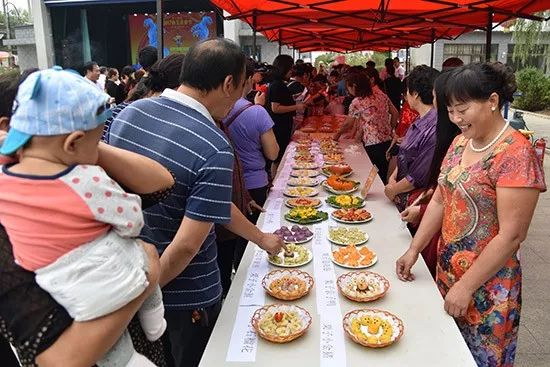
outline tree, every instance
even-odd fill
[[[31,18],[28,10],[24,9],[15,8],[10,4],[8,7],[8,12],[10,27],[10,38],[14,38],[14,27],[21,25],[32,24]],[[0,33],[5,33],[6,29],[6,17],[4,13],[0,13]]]
[[[549,22],[543,22],[524,19],[517,19],[514,24],[513,38],[515,42],[512,60],[523,66],[527,66],[533,54],[541,52],[541,48],[548,47],[543,45],[543,41],[550,39],[550,33],[548,30],[550,26]],[[550,15],[550,10],[536,14],[543,18],[548,18]],[[550,69],[550,57],[544,57],[545,69]]]

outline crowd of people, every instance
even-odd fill
[[[397,276],[404,281],[415,280],[411,270],[421,253],[441,292],[446,313],[454,317],[479,366],[513,366],[521,305],[521,269],[517,252],[526,235],[540,192],[546,189],[544,175],[528,140],[509,126],[500,113],[504,103],[511,101],[516,87],[513,72],[502,63],[462,65],[454,59],[441,71],[421,64],[406,74],[398,59],[387,59],[380,73],[371,60],[364,66],[333,65],[317,67],[286,55],[278,55],[271,66],[247,58],[236,44],[222,38],[194,44],[185,55],[176,53],[158,61],[155,48],[144,48],[139,55],[140,70],[104,68],[92,61],[83,66],[82,77],[57,67],[18,75],[0,75],[0,117],[3,190],[0,194],[0,332],[15,348],[24,366],[198,366],[248,241],[275,255],[285,246],[279,238],[256,227],[274,175],[295,130],[300,128],[305,117],[327,114],[348,116],[333,138],[337,141],[346,134],[362,144],[384,183],[386,197],[395,204],[414,237],[408,250],[396,263]]]

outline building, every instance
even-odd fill
[[[17,47],[17,54],[16,63],[21,70],[38,67],[38,62],[36,48],[35,44],[34,29],[32,24],[28,25],[15,26],[15,39],[7,39],[3,40],[3,44],[7,46]]]
[[[485,55],[486,33],[482,31],[476,31],[462,35],[455,40],[439,40],[434,43],[434,62],[433,66],[438,69],[441,69],[443,61],[450,57],[458,57],[466,64],[485,60]],[[499,27],[492,33],[491,58],[492,61],[498,61],[512,66],[516,68],[520,66],[513,61],[513,52],[515,44],[512,31],[507,31]],[[528,65],[536,67],[542,70],[547,74],[550,74],[550,69],[546,60],[550,54],[550,37],[546,37],[543,42],[531,56]],[[430,65],[431,44],[427,44],[417,48],[411,49],[411,66],[423,64]]]

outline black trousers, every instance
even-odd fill
[[[221,309],[222,300],[209,307],[200,310],[203,315],[200,321],[192,322],[192,310],[165,310],[165,318],[167,322],[167,332],[163,335],[162,340],[165,348],[166,358],[168,361],[172,355],[173,360],[168,362],[168,366],[183,367],[193,367],[198,366],[218,317]]]
[[[391,144],[391,141],[387,141],[382,143],[366,146],[365,147],[366,152],[369,157],[371,161],[378,169],[378,174],[385,186],[387,183],[387,175],[388,171],[389,163],[386,159],[386,152],[389,148]]]
[[[0,361],[2,366],[5,367],[19,367],[20,365],[17,360],[12,349],[11,349],[10,345],[6,339],[2,336],[0,336]]]

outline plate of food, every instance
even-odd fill
[[[290,208],[301,207],[309,207],[318,208],[322,206],[322,203],[320,199],[304,197],[299,197],[297,198],[292,198],[288,199],[285,201],[285,205]]]
[[[290,186],[302,186],[313,187],[319,185],[319,181],[317,178],[303,177],[291,177],[286,183]]]
[[[286,196],[291,197],[312,197],[318,195],[319,191],[316,189],[309,187],[299,187],[301,186],[297,187],[288,188],[282,193]]]
[[[313,237],[313,232],[306,227],[301,227],[297,225],[293,225],[290,229],[286,226],[283,226],[273,232],[276,235],[286,243],[302,244],[310,241]]]
[[[292,170],[290,174],[290,176],[295,177],[308,177],[313,178],[319,176],[320,172],[317,170],[311,170],[305,169],[307,170]]]
[[[349,209],[339,209],[333,212],[331,216],[334,220],[341,223],[350,224],[358,224],[365,223],[370,221],[374,218],[371,213],[364,209],[356,209],[353,208]]]
[[[349,180],[344,178],[340,176],[333,176],[335,175],[329,177],[321,183],[322,185],[327,191],[336,195],[349,194],[354,192],[360,187],[360,182]]]
[[[308,329],[312,322],[312,318],[308,311],[300,307],[289,304],[275,304],[264,306],[254,312],[251,322],[259,337],[275,343],[284,343],[289,342],[303,335]]]
[[[292,168],[298,170],[306,169],[309,170],[313,170],[319,168],[319,164],[318,164],[314,162],[295,162]]]
[[[350,338],[355,342],[364,346],[375,348],[379,348],[386,347],[398,341],[402,336],[404,332],[404,326],[402,320],[393,314],[384,310],[372,309],[361,309],[351,311],[346,314],[343,319],[343,325],[344,329]]]
[[[338,209],[345,208],[361,208],[365,206],[365,200],[359,196],[355,196],[345,194],[341,195],[332,195],[326,198],[326,202],[331,206]]]
[[[318,130],[313,126],[307,126],[303,127],[299,130],[305,133],[314,133]]]
[[[347,164],[335,164],[333,165],[326,165],[322,167],[322,171],[321,172],[326,176],[330,176],[334,175],[344,177],[349,177],[353,172],[352,168]]]
[[[339,143],[331,138],[322,138],[320,142],[320,148],[322,149],[326,149],[337,148]]]
[[[383,297],[389,289],[390,285],[389,281],[386,278],[379,274],[367,271],[362,271],[358,272],[351,272],[343,274],[338,278],[337,283],[340,292],[346,297],[351,300],[359,302],[368,302],[376,300]]]
[[[324,124],[319,128],[319,132],[322,133],[333,133],[335,131],[332,125],[333,124]]]
[[[288,221],[300,224],[310,224],[320,222],[328,219],[328,213],[316,209],[311,207],[295,207],[285,214],[284,218]]]
[[[303,297],[309,293],[314,283],[314,281],[310,274],[296,269],[277,269],[266,274],[262,281],[262,284],[266,292],[271,296],[278,299],[287,301],[299,299]]]
[[[310,153],[307,153],[303,154],[298,154],[294,156],[294,161],[297,162],[313,162],[315,161],[315,157],[311,154]]]
[[[345,246],[352,244],[359,246],[367,242],[369,238],[367,233],[357,228],[335,227],[330,227],[329,230],[328,237],[329,241],[333,243],[338,245]]]
[[[335,165],[339,164],[344,161],[343,156],[343,154],[339,153],[327,153],[323,155],[326,166],[327,165]]]
[[[284,249],[277,255],[268,256],[268,261],[272,264],[281,267],[290,268],[295,267],[299,267],[307,264],[312,260],[313,256],[312,252],[308,249],[306,247],[294,244],[289,244],[285,246],[290,251],[286,253]]]
[[[370,267],[374,265],[378,260],[376,254],[372,251],[366,246],[362,246],[358,248],[352,244],[333,251],[332,254],[332,259],[334,263],[342,267],[352,269],[361,269]]]

